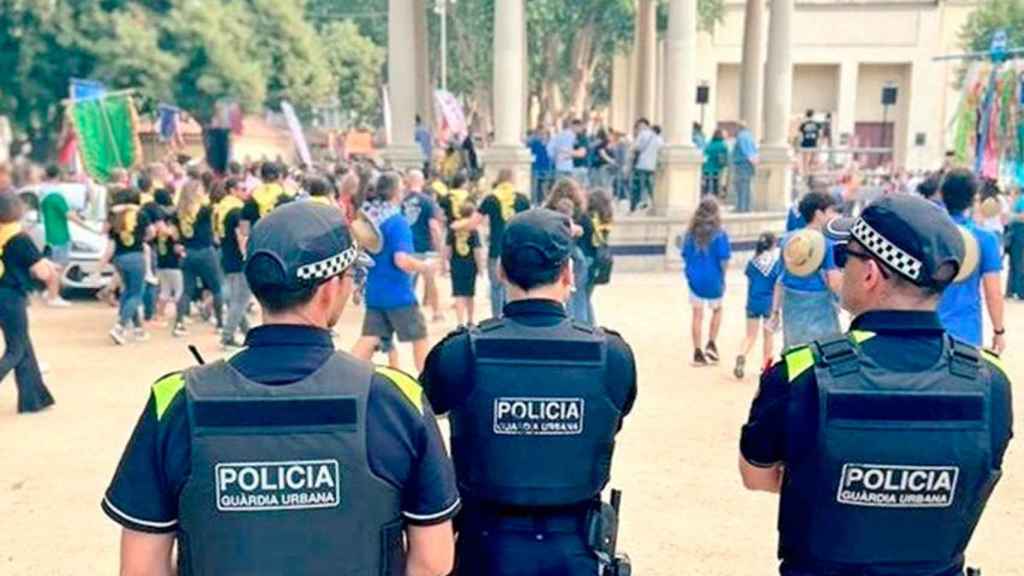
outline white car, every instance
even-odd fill
[[[46,253],[45,230],[39,210],[42,194],[58,189],[64,196],[70,209],[80,214],[87,225],[68,221],[71,239],[70,261],[61,278],[61,288],[67,290],[97,291],[105,287],[114,275],[114,269],[109,266],[100,271],[99,261],[108,244],[108,237],[101,232],[104,224],[106,209],[106,190],[102,187],[71,183],[44,186],[34,185],[19,189],[18,194],[26,208],[22,225],[42,252]]]

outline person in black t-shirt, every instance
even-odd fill
[[[528,210],[530,206],[529,198],[515,189],[513,182],[513,172],[508,169],[502,169],[491,193],[487,195],[481,203],[473,218],[453,223],[451,227],[457,231],[478,227],[486,216],[489,228],[488,268],[492,317],[496,318],[500,317],[507,298],[506,290],[498,275],[499,260],[502,247],[502,240],[507,222],[516,214]]]
[[[160,215],[155,225],[155,245],[157,277],[160,288],[160,294],[157,304],[156,317],[163,318],[168,302],[178,303],[183,291],[183,281],[180,265],[180,260],[183,249],[179,241],[178,225],[174,209],[172,192],[166,188],[155,192],[155,201],[160,209]]]
[[[214,238],[212,209],[202,184],[197,181],[190,181],[183,189],[177,208],[177,217],[181,241],[185,251],[181,264],[184,287],[182,295],[178,302],[177,312],[173,335],[177,337],[185,336],[187,332],[183,320],[189,312],[191,303],[199,294],[198,280],[202,280],[203,287],[213,293],[214,313],[218,329],[223,327],[222,314],[223,304],[221,286],[221,273],[217,255],[214,246]]]
[[[236,179],[230,178],[224,182],[225,196],[217,205],[214,211],[215,221],[214,225],[221,248],[221,264],[225,279],[228,296],[227,314],[222,335],[222,346],[227,350],[241,347],[235,339],[236,332],[240,330],[243,336],[248,333],[250,327],[245,314],[252,295],[243,273],[244,263],[244,250],[246,239],[240,226],[245,200],[245,190]]]
[[[447,242],[450,247],[450,269],[452,284],[452,293],[455,300],[456,315],[459,326],[472,326],[474,322],[474,301],[476,282],[476,278],[483,266],[483,255],[479,233],[471,228],[461,231],[449,230]],[[472,217],[476,209],[475,205],[468,201],[461,206],[460,217],[464,219]]]
[[[147,266],[146,259],[146,242],[153,237],[153,227],[140,205],[140,194],[138,190],[129,188],[117,192],[108,218],[107,229],[113,244],[113,262],[121,281],[121,291],[119,303],[118,322],[108,333],[115,344],[122,345],[127,343],[129,335],[139,342],[149,340],[142,323],[142,314]]]
[[[803,169],[805,174],[813,167],[815,154],[818,147],[821,131],[821,124],[814,120],[814,110],[807,110],[804,122],[799,127],[800,146],[802,155]]]
[[[18,412],[23,413],[40,411],[53,404],[54,400],[44,384],[30,337],[27,313],[28,296],[37,281],[51,286],[58,282],[58,278],[51,264],[42,257],[31,238],[21,229],[20,222],[24,209],[19,199],[13,192],[0,190],[0,326],[5,342],[3,354],[0,358],[0,383],[13,370],[18,394]]]

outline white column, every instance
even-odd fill
[[[495,128],[495,145],[520,145],[523,132],[522,100],[524,79],[523,56],[524,36],[524,0],[499,0],[495,4],[494,51],[494,92],[493,96]]]
[[[856,60],[845,60],[839,65],[839,79],[838,102],[836,115],[832,129],[834,142],[833,146],[839,145],[841,135],[846,134],[852,136],[855,131],[859,65]]]
[[[792,186],[792,151],[787,141],[792,95],[793,70],[792,55],[792,24],[795,0],[772,0],[769,25],[767,59],[765,71],[764,110],[765,130],[760,155],[760,161],[753,184],[752,208],[757,211],[782,211],[789,205]]]
[[[416,66],[414,10],[415,0],[389,0],[388,27],[388,92],[390,104],[391,124],[389,144],[383,155],[397,168],[405,168],[422,165],[422,155],[414,139],[414,121],[416,113]]]
[[[505,168],[513,169],[515,185],[522,193],[530,194],[530,168],[533,157],[523,143],[524,130],[523,87],[525,80],[525,69],[523,64],[526,54],[524,0],[500,0],[495,3],[493,97],[494,131],[495,137],[493,145],[482,154],[488,181],[493,181],[499,171]]]
[[[655,196],[655,213],[665,216],[678,216],[694,210],[699,201],[702,154],[692,145],[692,125],[694,120],[697,58],[697,0],[671,0],[669,7],[669,27],[666,39],[666,56],[664,82],[664,137],[667,144],[662,153],[663,170]]]
[[[740,118],[753,133],[756,137],[762,133],[761,98],[763,83],[764,61],[764,43],[763,39],[764,25],[763,19],[764,11],[763,0],[747,0],[745,12],[743,46],[743,58],[741,70],[740,97]]]
[[[764,91],[765,111],[765,145],[771,147],[788,147],[787,134],[791,109],[793,72],[791,30],[794,8],[794,0],[773,0],[771,7],[771,16],[768,41],[768,58],[765,71],[765,87]]]
[[[634,111],[637,117],[645,117],[653,121],[656,110],[656,96],[657,36],[656,0],[638,0],[636,24],[636,35],[634,49],[637,55],[637,68],[636,99],[634,105]]]
[[[414,15],[416,69],[416,100],[417,112],[427,127],[433,127],[433,91],[429,61],[429,38],[427,16],[427,0],[414,0]]]

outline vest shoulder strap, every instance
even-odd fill
[[[949,357],[949,370],[952,375],[972,381],[977,379],[981,367],[982,357],[978,349],[957,339],[952,336],[947,334]]]
[[[860,370],[860,363],[858,350],[848,335],[839,335],[832,338],[813,342],[812,347],[815,352],[815,364],[818,368],[827,369],[833,378],[837,378],[854,374]]]

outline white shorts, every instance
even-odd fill
[[[164,300],[175,301],[179,300],[183,292],[183,275],[181,269],[157,269],[157,275],[160,287],[160,297]]]
[[[699,297],[692,292],[689,293],[689,301],[692,307],[707,307],[714,311],[722,308],[722,298],[714,299],[708,299]]]

